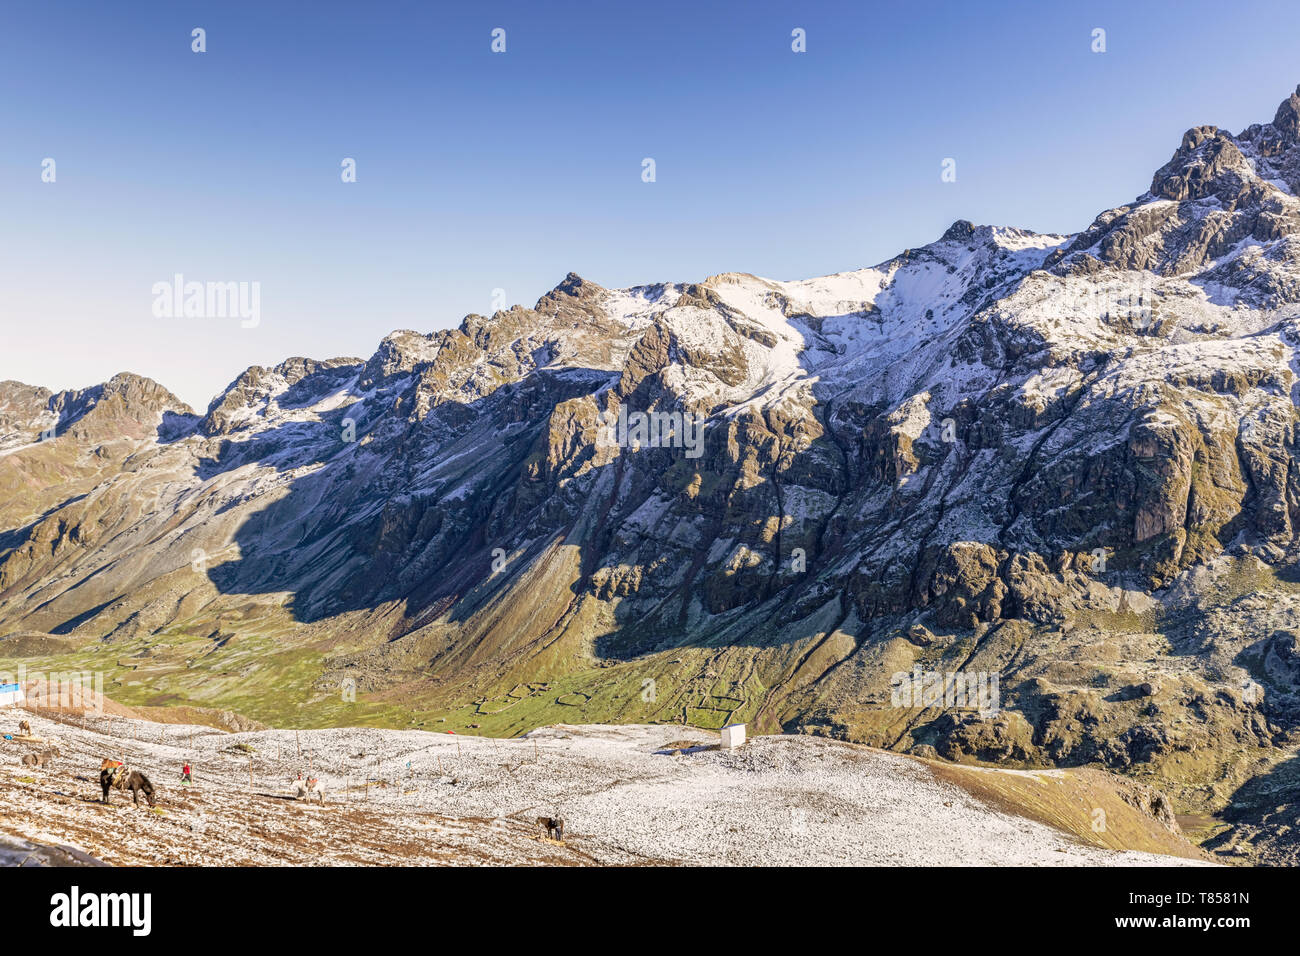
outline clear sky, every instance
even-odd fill
[[[744,271],[786,280],[863,267],[937,238],[956,218],[1069,233],[1144,191],[1187,127],[1211,122],[1234,131],[1271,119],[1278,103],[1300,83],[1300,3],[1286,2],[766,2],[382,2],[0,1],[0,376],[56,388],[85,387],[126,369],[153,377],[199,408],[249,364],[273,365],[289,356],[369,355],[387,331],[452,327],[468,312],[492,312],[494,289],[529,306],[571,270],[609,287]],[[153,286],[179,272],[191,281],[260,282],[260,325],[243,329],[237,319],[155,317]],[[343,158],[356,159],[357,182],[341,182]],[[957,182],[941,182],[943,159],[956,159]],[[193,28],[206,30],[206,53],[191,52]],[[492,29],[506,30],[506,53],[492,53]],[[1093,29],[1106,29],[1106,53],[1092,53]],[[806,53],[792,52],[792,29],[806,30]],[[41,182],[43,159],[55,159],[56,182]],[[643,158],[655,159],[656,182],[642,182]]]

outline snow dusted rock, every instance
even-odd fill
[[[360,359],[336,359],[324,362],[301,358],[292,358],[271,369],[255,366],[245,371],[213,401],[199,425],[200,430],[207,436],[223,436],[239,430],[254,429],[257,424],[273,414],[272,403],[283,403],[287,408],[321,399],[323,393],[349,385],[355,379]]]
[[[0,866],[6,867],[10,866],[67,867],[89,866],[100,867],[109,865],[74,847],[65,845],[49,846],[0,833]]]

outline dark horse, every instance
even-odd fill
[[[551,818],[549,817],[540,817],[535,821],[539,827],[543,827],[547,830],[548,838],[561,842],[563,842],[565,822],[562,817]]]
[[[155,806],[154,788],[145,775],[138,771],[130,770],[107,759],[101,765],[100,781],[103,792],[103,802],[108,804],[110,789],[131,790],[134,804],[138,805],[138,798],[142,791],[150,808]]]

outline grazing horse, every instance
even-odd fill
[[[323,806],[325,800],[324,793],[324,789],[320,784],[318,778],[313,777],[306,780],[297,780],[294,784],[294,793],[295,799],[301,800],[305,798],[310,802],[311,797],[315,795]]]
[[[155,806],[154,788],[146,776],[141,772],[127,769],[121,762],[105,759],[101,765],[100,780],[103,793],[103,803],[108,803],[110,789],[131,790],[134,804],[138,805],[139,794],[143,792],[150,807]]]
[[[562,817],[540,817],[535,821],[539,827],[546,827],[548,838],[562,843],[563,839],[565,822]]]
[[[51,763],[52,758],[59,755],[58,749],[54,747],[47,747],[47,749],[39,754],[35,753],[29,753],[22,756],[21,763],[25,766],[42,768]]]

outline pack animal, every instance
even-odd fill
[[[19,729],[19,734],[22,736],[31,736],[32,732],[31,723],[26,719],[20,720]]]
[[[25,766],[43,768],[49,766],[53,757],[58,756],[58,752],[57,748],[50,748],[40,753],[29,753],[22,756],[21,763]]]
[[[536,819],[537,826],[546,828],[547,832],[548,838],[559,842],[563,841],[565,821],[562,817],[540,817]]]
[[[301,800],[305,798],[309,802],[314,795],[323,806],[325,800],[324,789],[320,784],[318,778],[309,778],[305,780],[297,780],[294,784],[294,793],[295,799]]]
[[[149,806],[155,806],[154,787],[143,773],[127,768],[124,764],[106,758],[101,764],[100,781],[103,793],[102,803],[108,803],[110,790],[115,789],[126,791],[131,791],[134,804],[138,806],[139,796],[143,793]]]

